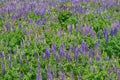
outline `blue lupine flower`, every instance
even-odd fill
[[[45,54],[47,55],[45,55],[48,60],[50,56],[50,51],[47,47],[45,50]]]
[[[69,54],[68,55],[68,51],[66,51],[66,60],[69,61],[70,61],[71,58]]]
[[[36,80],[42,80],[42,77],[40,69],[40,61],[38,57],[38,64],[37,71]]]
[[[60,57],[63,57],[64,55],[64,50],[62,45],[61,45],[59,50],[60,54]]]
[[[95,50],[91,49],[89,51],[89,56],[93,58],[94,56],[94,51]]]
[[[88,51],[88,47],[84,41],[83,40],[81,44],[81,48],[82,54],[83,54]]]
[[[52,80],[52,75],[50,70],[50,66],[48,66],[47,71],[47,80]]]
[[[100,59],[100,52],[98,52],[98,54],[96,56],[96,60],[99,61]]]

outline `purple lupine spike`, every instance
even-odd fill
[[[56,62],[58,62],[59,57],[60,56],[56,55],[55,54]]]
[[[2,65],[1,63],[2,67],[2,75],[5,75],[5,66],[4,55],[2,58]]]
[[[3,54],[1,50],[0,53],[0,57],[3,57]]]
[[[77,63],[78,61],[78,48],[75,48],[74,53],[76,61]]]
[[[96,56],[96,60],[99,61],[100,59],[100,52],[98,52]]]
[[[91,27],[89,31],[91,37],[94,37],[95,36],[95,32]]]
[[[88,47],[84,41],[83,40],[81,44],[81,48],[82,54],[83,54],[88,51]]]
[[[68,55],[68,51],[66,51],[66,60],[69,61],[70,61],[71,58],[69,54]]]
[[[89,56],[93,58],[94,56],[94,51],[95,50],[91,49],[89,51]]]
[[[64,55],[64,50],[62,45],[61,45],[59,50],[60,54],[60,57],[63,57]]]
[[[40,69],[40,61],[38,57],[38,65],[37,69],[36,80],[42,80],[42,77]]]
[[[52,47],[52,52],[55,57],[56,51],[56,44],[53,44]]]
[[[25,56],[25,53],[22,54],[22,60]]]
[[[114,26],[111,28],[111,32],[110,33],[112,36],[116,36],[118,31],[118,28],[115,26]]]
[[[50,56],[50,51],[47,47],[45,50],[45,54],[46,54],[45,56],[48,60]]]
[[[47,80],[52,80],[52,75],[50,69],[50,65],[48,65],[47,74]]]
[[[61,80],[65,80],[65,75],[63,71],[62,71],[60,76]]]
[[[94,45],[94,49],[98,49],[99,45],[99,42],[97,41],[95,41]]]
[[[108,33],[106,28],[104,28],[103,31],[103,38],[104,36],[105,38]]]
[[[87,35],[89,32],[89,27],[87,26],[85,26],[81,29],[82,35]]]
[[[11,29],[9,24],[7,22],[5,25],[7,31],[10,31]]]
[[[106,40],[106,43],[108,43],[108,37],[109,37],[107,28],[104,28],[103,31],[103,36]]]

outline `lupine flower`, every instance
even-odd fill
[[[52,47],[52,52],[54,56],[56,53],[56,44],[53,44]]]
[[[47,80],[52,80],[52,75],[50,70],[50,66],[48,66],[47,73]]]
[[[5,25],[7,31],[11,31],[9,30],[11,29],[9,24],[7,22]]]
[[[59,50],[60,54],[60,57],[63,57],[64,55],[64,50],[62,45],[61,45]]]
[[[94,49],[98,49],[99,45],[99,42],[97,41],[95,41],[94,45]]]
[[[38,64],[37,71],[36,80],[42,80],[42,77],[40,69],[40,61],[38,57]]]
[[[94,53],[93,49],[90,49],[89,52],[89,56],[93,58],[94,57]]]
[[[76,61],[77,63],[78,61],[78,55],[79,57],[78,52],[78,48],[75,48],[74,53]]]
[[[60,76],[61,80],[65,80],[65,75],[63,71],[62,71]]]
[[[115,26],[114,26],[111,28],[111,32],[110,33],[112,36],[116,36],[118,31],[118,28]]]
[[[70,61],[71,58],[67,51],[66,52],[66,60],[69,61]]]
[[[91,37],[94,37],[95,36],[95,32],[91,27],[89,31]]]
[[[1,63],[2,69],[2,75],[6,74],[5,73],[5,65],[4,56],[3,54],[2,61],[2,65]]]
[[[82,41],[81,46],[81,50],[83,54],[88,51],[88,47],[84,41]]]
[[[106,40],[106,44],[108,42],[108,38],[109,36],[108,31],[105,27],[103,30],[103,36]]]
[[[96,60],[100,60],[100,52],[98,52],[98,54],[96,56]]]
[[[50,56],[50,51],[47,47],[45,50],[45,54],[47,55],[45,55],[48,60]]]

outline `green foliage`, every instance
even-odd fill
[[[113,36],[115,37],[109,36],[109,40],[107,44],[106,44],[104,39],[102,40],[103,39],[100,40],[102,45],[101,47],[103,51],[107,53],[107,55],[111,57],[113,55],[120,58],[120,52],[119,54],[120,50],[120,44],[118,40],[120,39],[120,35],[115,36],[117,37]]]
[[[63,28],[64,26],[66,29],[68,25],[72,24],[76,25],[77,23],[77,21],[76,16],[71,13],[72,12],[66,11],[61,11],[63,12],[59,13],[58,18],[59,22]]]
[[[19,46],[21,41],[23,41],[21,40],[25,38],[24,37],[23,33],[19,30],[15,30],[17,31],[8,32],[4,33],[2,37],[2,38],[4,42],[5,44],[6,42],[7,47],[12,49],[16,47],[17,46]]]
[[[35,11],[31,11],[28,15],[28,19],[29,18],[33,20],[43,19],[41,18],[43,17],[39,14],[36,15],[34,12]]]

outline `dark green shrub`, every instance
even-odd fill
[[[62,27],[66,27],[66,29],[68,25],[72,24],[76,25],[77,22],[76,17],[75,15],[72,15],[72,13],[68,11],[62,11],[58,16],[59,23],[60,23]]]

